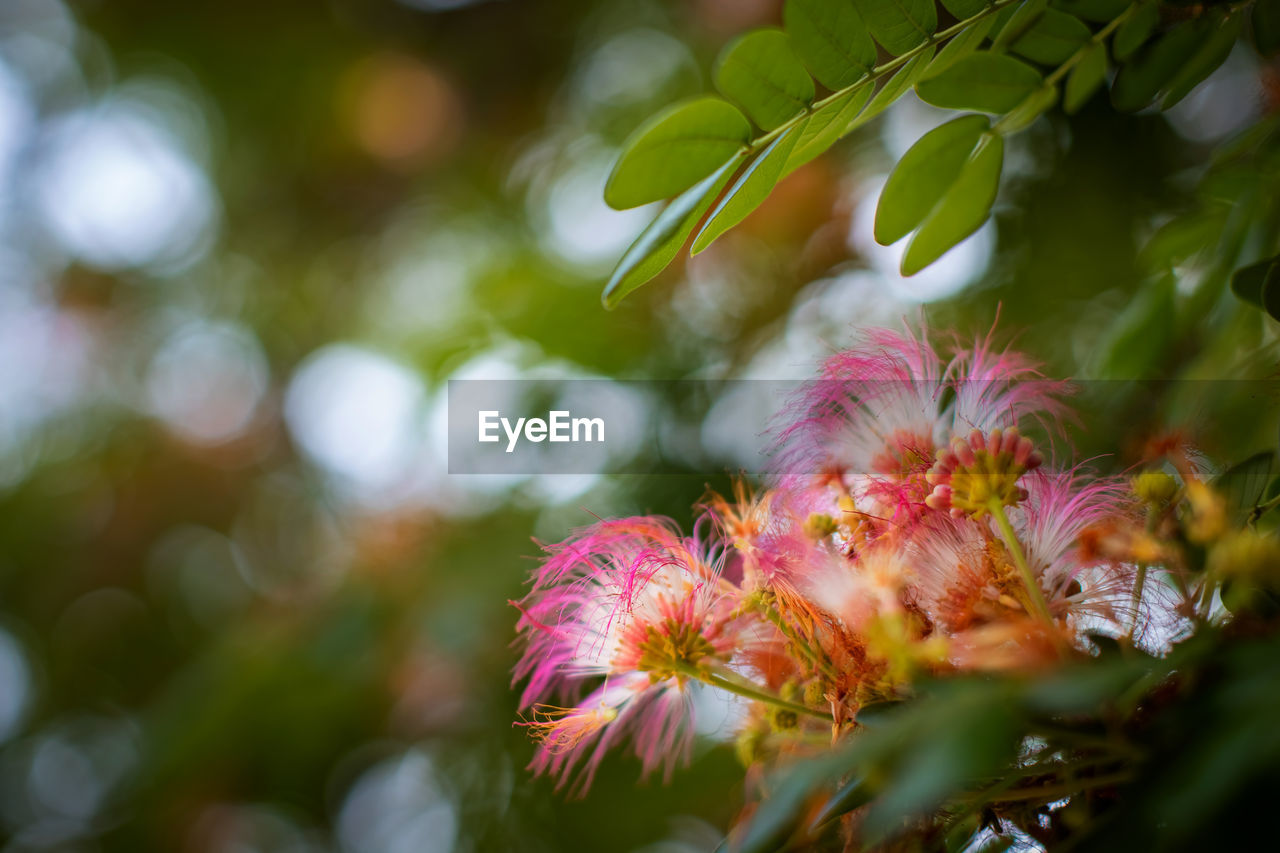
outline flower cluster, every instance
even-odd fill
[[[670,521],[646,518],[601,521],[548,550],[518,608],[525,722],[540,743],[533,767],[585,791],[605,751],[628,743],[648,770],[670,770],[689,753],[698,690],[721,688],[743,703],[739,749],[745,760],[814,748],[815,741],[838,740],[857,728],[860,707],[902,694],[917,677],[960,671],[1039,668],[1088,653],[1094,634],[1131,638],[1139,602],[1137,546],[1101,547],[1098,531],[1141,531],[1142,502],[1127,482],[1054,467],[1030,435],[1054,436],[1067,417],[1068,384],[1044,379],[1028,359],[979,339],[944,357],[922,337],[880,330],[867,333],[857,347],[833,356],[780,416],[776,469],[766,490],[707,500],[693,537],[684,537]]]

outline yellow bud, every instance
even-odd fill
[[[1135,495],[1144,502],[1160,507],[1167,505],[1177,493],[1178,487],[1177,481],[1171,476],[1163,471],[1151,470],[1143,472],[1132,478],[1131,487]]]

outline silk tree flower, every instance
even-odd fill
[[[1053,422],[1066,412],[1059,398],[1069,390],[1067,383],[1045,380],[1035,364],[1017,352],[995,350],[989,335],[956,350],[947,361],[921,336],[878,329],[866,331],[859,345],[830,357],[822,367],[821,378],[796,397],[783,415],[789,423],[779,432],[778,483],[786,491],[808,491],[826,486],[836,500],[847,494],[854,500],[857,510],[879,518],[907,521],[920,515],[934,487],[925,479],[939,452],[954,436],[1015,426],[1029,418]]]
[[[517,627],[525,651],[515,670],[515,681],[527,680],[520,705],[533,713],[529,724],[541,743],[532,768],[557,775],[563,786],[581,763],[583,770],[576,789],[585,792],[605,751],[629,736],[646,774],[662,766],[667,775],[692,746],[693,729],[688,680],[701,666],[729,661],[748,632],[747,619],[738,610],[740,590],[722,577],[723,550],[682,537],[670,522],[645,517],[600,522],[547,549],[547,557],[534,574],[531,591],[516,605],[522,614]],[[585,699],[578,699],[588,686],[596,687]]]
[[[1019,354],[994,349],[988,335],[944,358],[920,335],[867,331],[858,347],[828,359],[821,380],[793,401],[779,439],[778,466],[770,488],[753,494],[740,485],[731,499],[712,497],[688,538],[666,519],[636,518],[600,522],[549,548],[519,609],[523,722],[540,743],[530,767],[584,793],[606,752],[628,745],[640,757],[645,775],[661,769],[667,777],[692,748],[693,690],[717,687],[748,701],[738,740],[744,760],[753,763],[808,752],[858,731],[858,712],[868,703],[903,695],[921,673],[1053,667],[1089,646],[1095,631],[1136,640],[1137,610],[1164,606],[1139,580],[1148,565],[1169,562],[1159,530],[1143,538],[1125,534],[1145,529],[1142,508],[1123,479],[1095,479],[1080,469],[1054,471],[1021,428],[1030,420],[1049,427],[1064,418],[1065,383],[1047,381]]]
[[[1082,538],[1091,527],[1115,519],[1131,520],[1134,510],[1123,480],[1085,481],[1079,469],[1066,472],[1035,471],[1023,478],[1025,497],[1009,509],[1009,521],[1053,624],[1047,626],[1030,617],[1034,609],[1007,543],[992,529],[987,514],[932,515],[913,532],[910,558],[916,573],[916,599],[937,630],[952,638],[953,654],[960,665],[990,668],[1034,664],[1048,660],[1058,639],[1079,644],[1085,629],[1123,633],[1135,567],[1102,557],[1081,547]]]

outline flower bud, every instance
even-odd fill
[[[1150,470],[1143,472],[1132,478],[1131,485],[1134,493],[1140,500],[1157,507],[1162,507],[1168,504],[1174,497],[1178,490],[1178,483],[1173,477],[1162,471]]]
[[[1026,491],[1016,484],[1023,474],[1040,466],[1043,460],[1034,449],[1033,443],[1013,427],[1004,430],[994,429],[988,435],[975,428],[967,439],[953,437],[949,446],[938,450],[936,461],[925,477],[933,489],[924,502],[932,509],[948,510],[953,517],[969,516],[979,519],[991,511],[992,505],[1011,506],[1026,498]]]

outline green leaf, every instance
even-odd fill
[[[877,848],[886,835],[900,829],[904,821],[931,813],[946,800],[971,787],[980,779],[1000,772],[1013,757],[1024,730],[1020,708],[999,682],[992,685],[980,685],[936,699],[923,709],[933,712],[928,716],[921,716],[903,754],[888,774],[881,793],[868,808],[863,826],[868,847]]]
[[[1280,3],[1275,0],[1257,0],[1254,5],[1252,16],[1252,27],[1254,43],[1259,53],[1266,56],[1280,51]]]
[[[696,226],[739,168],[747,153],[744,149],[710,176],[673,200],[640,235],[626,251],[606,284],[603,295],[605,308],[613,308],[627,295],[660,273],[677,255]]]
[[[1201,209],[1193,213],[1177,217],[1162,225],[1149,239],[1139,255],[1140,264],[1154,272],[1167,272],[1198,254],[1216,248],[1220,242],[1230,209],[1229,205],[1217,204],[1203,204]]]
[[[1237,270],[1231,278],[1231,288],[1237,297],[1259,308],[1263,307],[1262,293],[1269,277],[1280,279],[1280,255],[1268,258]]]
[[[1159,22],[1160,17],[1156,2],[1149,2],[1138,5],[1135,11],[1117,30],[1112,43],[1112,48],[1117,61],[1125,61],[1135,53],[1148,39]]]
[[[991,50],[997,53],[1002,52],[1031,28],[1047,8],[1047,0],[1030,0],[1019,5],[1007,7],[1013,11],[1004,21],[1000,29],[996,31]]]
[[[1233,14],[1220,19],[1218,26],[1172,80],[1161,103],[1161,109],[1167,110],[1179,102],[1223,63],[1231,51],[1242,29],[1245,17],[1241,14]]]
[[[1105,79],[1108,66],[1106,49],[1104,45],[1098,44],[1090,48],[1069,73],[1064,94],[1064,109],[1069,114],[1073,114],[1085,104]]]
[[[986,0],[942,0],[942,4],[947,11],[960,22],[978,14],[988,7]]]
[[[813,829],[817,829],[837,818],[865,805],[873,799],[874,792],[866,777],[856,776],[840,786],[812,820],[810,825]]]
[[[887,81],[875,95],[864,111],[856,118],[850,130],[869,121],[893,103],[908,90],[924,75],[934,55],[934,48],[930,46],[907,62],[896,74]]]
[[[1003,134],[1009,134],[1017,132],[1031,125],[1037,118],[1056,104],[1058,97],[1057,87],[1045,85],[1040,87],[1034,91],[1017,106],[1006,114],[997,124],[996,129]]]
[[[852,0],[875,40],[891,54],[899,56],[924,43],[937,29],[937,13],[933,0]]]
[[[1150,282],[1138,291],[1104,334],[1102,344],[1098,349],[1098,370],[1101,378],[1108,379],[1131,378],[1149,376],[1156,371],[1173,341],[1173,329],[1176,321],[1175,288],[1175,276],[1167,275]]]
[[[924,76],[935,76],[962,58],[971,54],[979,48],[995,23],[995,16],[988,16],[978,21],[947,42],[930,64]]]
[[[901,714],[909,712],[912,707],[912,702],[901,699],[882,699],[867,703],[858,708],[855,718],[859,726],[870,729],[882,728],[893,725]]]
[[[874,221],[874,238],[883,245],[893,244],[919,226],[957,179],[982,135],[990,128],[989,119],[980,115],[967,115],[952,120],[927,132],[907,151],[891,172],[880,196]]]
[[[870,99],[875,89],[869,79],[865,84],[849,89],[814,111],[803,125],[803,130],[784,169],[785,175],[823,153],[845,134],[854,120]]]
[[[994,22],[992,32],[997,36],[1002,32],[1012,18],[1016,14],[1023,8],[1023,4],[1014,4],[1001,7],[992,17]]]
[[[843,89],[871,72],[876,63],[877,51],[866,26],[849,0],[787,0],[783,13],[785,30],[790,36],[793,49],[816,79],[831,90]]]
[[[1156,96],[1179,72],[1208,34],[1208,28],[1202,20],[1181,22],[1154,42],[1148,45],[1120,69],[1111,87],[1111,98],[1114,108],[1123,111],[1136,111],[1148,105]]]
[[[980,52],[963,58],[937,76],[927,77],[916,84],[916,91],[922,100],[936,106],[955,109],[971,109],[994,113],[1004,113],[1016,107],[1039,87],[1042,79],[1040,73],[1030,66],[1009,56]]]
[[[795,54],[786,33],[775,29],[760,29],[745,34],[726,47],[719,60],[715,72],[715,83],[722,93],[740,105],[758,126],[771,131],[805,110],[815,95],[814,83]]]
[[[719,98],[704,97],[672,107],[653,117],[634,132],[624,145],[623,150],[607,182],[604,193],[606,203],[617,209],[626,209],[673,196],[689,188],[710,174],[744,148],[751,138],[752,128],[739,110]]]
[[[1050,9],[1040,16],[1030,28],[1012,44],[1013,52],[1030,60],[1047,65],[1057,65],[1065,61],[1091,40],[1092,34],[1088,27],[1077,18],[1066,13]]]
[[[1054,716],[1069,715],[1096,715],[1102,713],[1107,705],[1114,703],[1141,678],[1149,672],[1147,665],[1141,658],[1117,655],[1065,666],[1028,685],[1025,701],[1030,710]]]
[[[1096,22],[1108,22],[1117,17],[1129,7],[1131,0],[1054,0],[1053,4],[1056,8],[1083,19]]]
[[[691,253],[697,255],[722,234],[740,222],[765,200],[783,173],[784,167],[802,133],[804,122],[783,132],[752,160],[721,199],[706,222],[693,241]]]
[[[735,853],[774,853],[783,847],[794,835],[807,807],[819,793],[842,775],[846,766],[847,748],[794,764],[786,769],[775,772],[769,779],[770,796],[764,798],[744,826],[724,848]]]
[[[1269,450],[1260,452],[1234,465],[1215,478],[1212,484],[1223,496],[1227,505],[1227,514],[1232,524],[1243,524],[1262,497],[1270,479],[1276,453]]]
[[[1003,159],[1003,138],[987,134],[962,168],[960,175],[926,219],[908,244],[901,265],[903,276],[910,276],[926,267],[955,245],[978,229],[985,221],[997,194]]]

